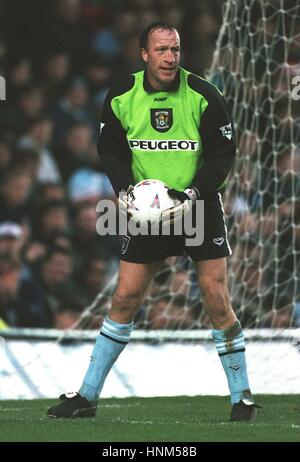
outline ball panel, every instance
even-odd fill
[[[167,194],[168,186],[160,180],[149,179],[143,180],[135,185],[132,192],[129,196],[130,207],[136,211],[133,219],[138,219],[141,223],[149,221],[152,222],[157,222],[160,220],[162,211],[173,207],[178,204],[178,200],[174,200]]]

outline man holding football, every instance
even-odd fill
[[[47,415],[55,417],[95,416],[97,402],[108,372],[128,342],[134,325],[134,318],[142,303],[145,292],[154,275],[167,257],[187,253],[193,260],[197,268],[199,284],[203,298],[203,305],[213,324],[212,335],[228,381],[232,401],[231,421],[253,421],[256,416],[256,409],[248,382],[245,354],[245,344],[242,329],[230,303],[226,272],[226,257],[232,253],[227,240],[227,234],[221,195],[227,175],[233,163],[236,151],[232,123],[223,97],[214,85],[180,67],[180,38],[176,28],[167,22],[159,21],[145,28],[140,38],[141,57],[145,64],[145,70],[132,75],[108,92],[104,106],[98,148],[108,176],[117,195],[124,191],[130,192],[134,184],[146,179],[158,179],[169,186],[168,194],[179,201],[182,215],[194,206],[197,199],[204,200],[204,242],[199,246],[186,246],[185,236],[124,236],[118,282],[112,301],[112,305],[96,341],[89,366],[78,394],[62,395],[60,404],[49,409]],[[161,143],[166,149],[152,149],[149,140],[170,140],[175,142]],[[127,210],[127,193],[119,198],[121,209]]]

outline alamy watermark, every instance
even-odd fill
[[[292,90],[291,95],[292,99],[297,101],[300,100],[300,75],[295,75],[297,76],[294,76],[291,82],[294,87]]]
[[[166,218],[164,217],[158,221],[141,222],[130,217],[119,208],[118,210],[114,201],[108,199],[99,201],[96,207],[96,211],[100,215],[96,223],[97,233],[102,236],[107,235],[116,235],[135,236],[140,235],[147,236],[175,236],[184,236],[186,246],[200,246],[204,240],[204,200],[197,200],[191,208],[178,219],[172,220],[172,215]]]
[[[6,81],[4,77],[2,76],[0,76],[0,101],[5,101],[6,99]]]

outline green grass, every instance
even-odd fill
[[[7,442],[122,442],[187,442],[191,441],[198,442],[300,442],[300,395],[261,395],[256,397],[257,402],[263,406],[255,423],[229,423],[228,419],[231,407],[228,397],[214,397],[210,396],[188,397],[105,399],[100,401],[96,418],[65,420],[51,419],[45,416],[46,408],[56,402],[52,400],[38,400],[0,401],[0,442]]]

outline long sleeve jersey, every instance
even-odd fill
[[[159,179],[172,188],[183,190],[188,187],[196,187],[201,197],[205,197],[221,189],[233,163],[236,151],[233,126],[223,96],[213,84],[179,67],[176,77],[167,91],[158,91],[152,88],[147,78],[146,71],[141,71],[129,76],[128,80],[110,90],[106,98],[103,110],[101,125],[102,129],[98,141],[98,151],[116,194],[123,188],[145,179]]]

